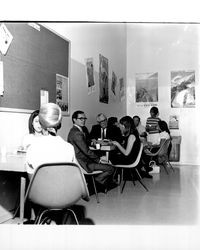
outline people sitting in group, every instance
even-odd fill
[[[94,153],[94,151],[90,150],[89,146],[86,139],[84,131],[85,130],[86,116],[84,112],[79,110],[73,113],[72,118],[73,126],[70,130],[68,136],[68,142],[70,142],[74,147],[77,159],[82,168],[87,172],[91,172],[96,170],[100,170],[103,172],[95,177],[95,179],[97,182],[99,191],[105,191],[108,187],[109,189],[113,187],[114,187],[113,178],[112,180],[114,169],[111,165],[104,163],[100,163],[102,162],[101,158]]]
[[[61,162],[72,162],[77,163],[75,155],[74,147],[69,143],[64,140],[56,134],[57,130],[61,123],[62,117],[62,112],[60,108],[57,104],[52,103],[48,103],[41,106],[39,113],[39,121],[41,125],[43,132],[43,136],[38,137],[38,139],[33,141],[27,150],[26,159],[27,172],[30,178],[37,167],[44,163]]]
[[[121,145],[120,143],[116,141],[112,141],[112,143],[116,146],[117,150],[116,151],[112,151],[110,152],[110,156],[109,158],[112,163],[112,164],[116,165],[120,164],[127,165],[132,164],[136,159],[138,155],[140,148],[141,143],[140,140],[138,132],[135,127],[133,121],[133,119],[129,116],[125,116],[120,119],[120,125],[121,131],[124,137],[124,141]],[[137,168],[143,177],[152,178],[152,176],[148,174],[148,169],[144,169],[146,170],[144,171],[141,170],[142,166],[141,163]]]
[[[43,134],[42,128],[39,121],[39,110],[35,110],[30,116],[28,122],[28,124],[29,134],[26,134],[23,139],[22,144],[20,148],[22,150],[26,151],[27,149],[32,143],[36,138],[42,136]]]
[[[121,140],[121,133],[120,131],[114,124],[116,121],[114,117],[115,122],[113,124],[113,118],[111,118],[108,124],[108,120],[105,114],[101,113],[97,115],[96,119],[98,124],[93,125],[90,133],[90,137],[93,143],[95,144],[98,139],[113,139],[119,141]]]
[[[147,141],[152,143],[153,144],[159,144],[159,134],[158,123],[160,119],[158,116],[159,116],[159,111],[157,107],[152,107],[150,110],[150,117],[147,118],[146,125],[146,132],[148,133],[147,137]]]
[[[133,117],[133,121],[136,128],[139,134],[140,138],[141,142],[142,141],[146,140],[147,134],[145,127],[145,125],[144,127],[141,123],[140,117],[136,115],[134,116]]]

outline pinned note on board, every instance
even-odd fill
[[[49,102],[49,92],[47,90],[41,89],[40,92],[40,106]]]
[[[13,38],[12,34],[11,34],[5,25],[6,24],[1,24],[0,29],[0,50],[3,55],[7,55],[6,54],[11,43],[13,39]]]
[[[3,63],[4,62],[0,61],[0,95],[3,96],[4,90],[4,85],[3,70]]]

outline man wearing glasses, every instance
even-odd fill
[[[88,145],[85,133],[84,134],[86,119],[87,119],[85,113],[82,111],[75,111],[72,116],[73,127],[71,128],[69,133],[68,136],[68,142],[69,142],[74,146],[76,157],[78,161],[82,168],[84,168],[87,172],[91,172],[95,170],[99,170],[103,171],[102,173],[96,176],[96,180],[99,184],[99,187],[103,189],[104,191],[107,187],[114,186],[112,182],[112,175],[114,171],[114,169],[111,165],[107,164],[102,164],[101,162],[101,158],[95,154],[92,150],[89,149],[89,145]]]

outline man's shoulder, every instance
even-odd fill
[[[96,124],[92,126],[92,129],[98,129],[102,127],[98,124]]]

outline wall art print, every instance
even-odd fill
[[[194,70],[192,71],[171,71],[171,107],[174,108],[186,108],[195,107],[195,72]]]
[[[108,84],[108,78],[109,80],[108,71],[108,59],[100,54],[99,57],[99,101],[104,103],[108,104],[109,99]]]

